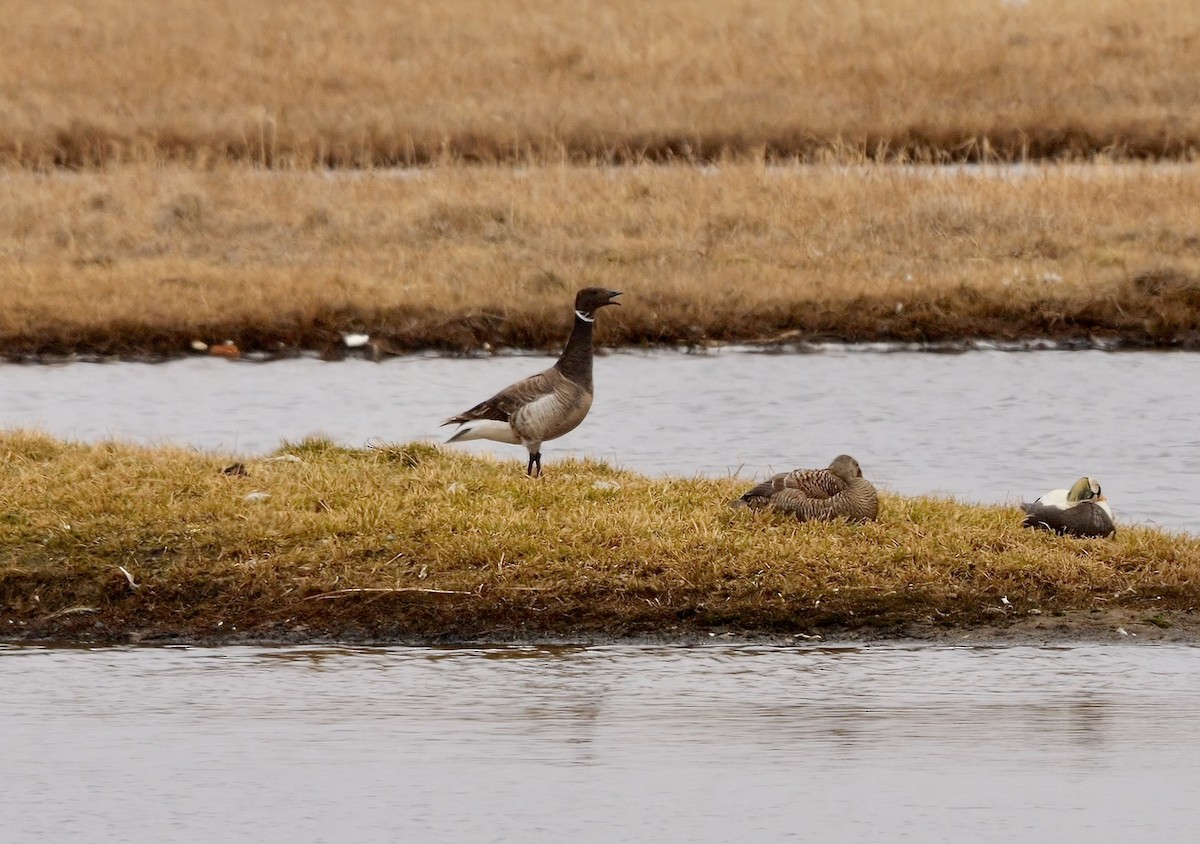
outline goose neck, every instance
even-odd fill
[[[561,372],[571,380],[590,388],[592,379],[594,314],[587,315],[576,312],[573,329],[565,347],[556,365]]]

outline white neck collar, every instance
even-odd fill
[[[590,316],[581,311],[577,310],[575,312],[576,317],[588,323],[593,323],[595,319],[594,314]]]

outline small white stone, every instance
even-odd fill
[[[345,345],[349,348],[359,348],[365,346],[369,343],[370,339],[369,335],[361,333],[343,333],[342,338]]]
[[[592,489],[603,490],[614,490],[622,488],[619,483],[613,481],[597,480],[592,485]]]
[[[263,491],[253,491],[244,496],[243,501],[250,503],[255,503],[264,501],[270,498],[270,494]]]
[[[1124,636],[1128,636],[1129,635],[1127,631],[1122,627],[1118,627],[1116,632],[1120,635]]]
[[[208,350],[208,344],[203,341],[197,339],[190,342],[190,347],[191,349],[198,352],[203,352]]]

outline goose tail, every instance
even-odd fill
[[[509,423],[487,419],[463,419],[459,417],[452,417],[442,424],[458,423],[461,427],[445,442],[449,443],[472,440],[482,439],[511,444],[522,444],[520,440]]]

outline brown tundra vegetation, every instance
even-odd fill
[[[555,0],[449,0],[420,4],[351,0],[296,3],[225,0],[95,0],[91,2],[0,0],[0,160],[23,166],[83,166],[133,160],[242,161],[268,165],[357,167],[425,164],[445,158],[489,162],[560,160],[615,163],[755,157],[808,160],[844,156],[940,162],[1117,156],[1140,158],[1191,157],[1200,145],[1200,6],[1190,0],[1056,0],[1052,2],[1009,0],[765,0],[560,3]]]
[[[1128,347],[1197,348],[1200,340],[1200,169],[1189,165],[1087,165],[960,173],[886,166],[778,168],[747,162],[716,167],[438,167],[401,174],[266,171],[239,166],[208,170],[140,165],[86,173],[12,173],[0,183],[0,352],[19,361],[70,355],[168,356],[186,354],[192,341],[233,341],[245,351],[287,355],[306,349],[341,355],[343,332],[369,333],[376,355],[434,348],[457,354],[504,347],[557,349],[569,330],[568,306],[576,288],[593,285],[624,291],[623,304],[599,325],[599,344],[633,346],[826,341],[956,342],[978,338],[1016,342],[1049,338],[1080,344],[1111,342]]]

